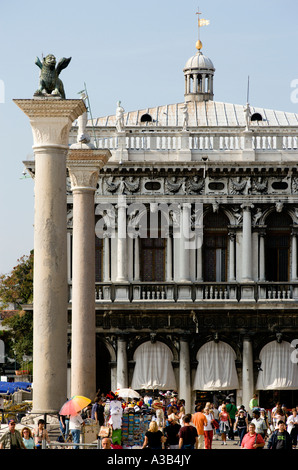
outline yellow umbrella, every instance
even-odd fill
[[[70,399],[66,402],[64,404],[61,408],[59,412],[60,415],[75,415],[89,404],[91,403],[91,399],[88,398],[83,396],[75,395]]]

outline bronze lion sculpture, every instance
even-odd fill
[[[45,94],[58,96],[65,99],[65,93],[63,83],[59,77],[60,72],[67,67],[71,60],[71,58],[62,58],[58,63],[56,68],[56,59],[53,54],[49,54],[44,58],[42,63],[38,57],[36,57],[35,63],[40,69],[39,88],[34,94],[34,96],[43,95]]]

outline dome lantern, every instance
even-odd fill
[[[213,80],[215,69],[211,60],[201,52],[202,47],[202,43],[199,38],[196,43],[197,53],[188,59],[183,70],[185,77],[185,102],[196,101],[206,101],[213,100]],[[208,25],[210,21],[203,19],[198,20],[199,31],[201,26]]]

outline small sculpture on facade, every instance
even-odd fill
[[[193,178],[189,179],[188,184],[189,193],[191,194],[196,193],[201,193],[204,187],[204,179],[201,179],[201,181],[197,175],[196,174]]]
[[[251,182],[250,178],[242,180],[242,182],[240,177],[237,177],[236,180],[231,179],[231,194],[248,194],[249,191],[251,187]]]
[[[184,103],[183,108],[182,106],[183,116],[183,128],[182,126],[183,131],[186,131],[188,126],[188,119],[189,119],[187,103]]]
[[[179,180],[175,175],[174,177],[170,177],[165,180],[165,186],[167,191],[171,193],[177,193],[180,189],[182,187],[183,181]]]
[[[257,225],[259,222],[263,214],[263,212],[261,208],[257,208],[256,212],[253,217],[253,225]]]
[[[266,192],[267,194],[267,180],[262,181],[262,177],[259,177],[257,181],[254,182],[254,189],[258,192],[262,193]]]
[[[283,205],[284,206],[282,202],[281,201],[277,201],[279,202],[276,202],[275,207],[276,207],[276,211],[279,213],[281,213],[283,209]]]
[[[121,101],[119,101],[117,102],[116,115],[116,128],[118,132],[122,132],[124,129],[124,109],[121,105]]]
[[[71,60],[71,58],[62,58],[58,63],[56,68],[56,59],[53,54],[49,54],[44,58],[42,63],[38,57],[36,57],[35,64],[41,69],[40,74],[39,82],[39,86],[38,90],[34,94],[34,96],[45,95],[52,95],[60,97],[65,99],[65,93],[63,83],[59,77],[60,72],[67,67]]]
[[[132,194],[139,190],[140,180],[139,178],[135,178],[131,176],[131,177],[126,178],[122,177],[119,179],[115,181],[113,177],[106,179],[106,187],[108,192],[122,194]]]

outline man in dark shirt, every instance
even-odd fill
[[[177,420],[170,417],[171,418],[168,418],[169,423],[170,424],[165,427],[165,435],[167,438],[166,444],[171,449],[178,449],[179,447],[179,431],[181,427]]]
[[[198,433],[196,427],[190,424],[191,420],[191,416],[192,415],[188,414],[184,416],[183,420],[184,426],[182,426],[179,432],[179,449],[193,449],[198,447]]]
[[[272,434],[268,442],[268,446],[266,447],[269,449],[284,450],[288,450],[292,449],[292,441],[290,435],[286,430],[286,426],[284,422],[280,420],[278,423],[278,429],[272,433]]]

